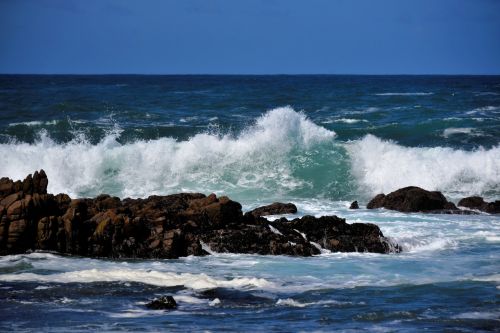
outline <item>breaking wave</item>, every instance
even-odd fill
[[[35,170],[43,168],[49,176],[49,193],[65,192],[74,197],[93,196],[104,193],[125,197],[138,197],[187,191],[224,193],[238,200],[253,201],[257,199],[310,198],[345,199],[367,197],[380,192],[388,192],[404,186],[415,185],[431,190],[440,190],[449,196],[480,195],[493,198],[500,193],[500,147],[470,151],[438,147],[407,147],[369,135],[353,142],[343,143],[334,140],[336,133],[314,123],[303,114],[288,107],[272,109],[256,119],[255,123],[236,134],[222,134],[215,131],[200,133],[184,141],[168,138],[120,143],[120,129],[116,128],[94,145],[84,135],[78,135],[70,142],[58,143],[42,130],[37,141],[33,144],[18,142],[0,144],[0,154],[7,157],[8,163],[0,163],[0,175],[19,180]]]
[[[425,147],[405,147],[390,141],[386,141],[371,135],[368,135],[361,140],[348,144],[348,148],[352,162],[352,171],[356,176],[362,186],[372,194],[379,193],[387,193],[402,187],[413,185],[419,186],[429,190],[440,190],[453,197],[476,194],[494,197],[500,193],[500,146],[488,150],[480,149],[473,151],[455,150],[450,148],[438,147],[431,148]]]

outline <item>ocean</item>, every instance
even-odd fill
[[[498,331],[500,326],[500,216],[490,215],[436,215],[365,209],[372,196],[412,185],[440,191],[453,203],[466,196],[479,195],[490,201],[500,199],[500,76],[288,76],[30,76],[0,75],[0,176],[21,179],[39,169],[47,171],[49,193],[67,193],[73,198],[97,196],[102,193],[135,198],[184,192],[226,195],[242,204],[244,211],[276,201],[295,203],[299,215],[337,215],[353,222],[376,223],[386,235],[404,247],[401,254],[327,253],[307,258],[213,253],[205,257],[189,257],[172,260],[118,260],[78,257],[39,252],[0,257],[0,331],[195,331],[288,332],[292,331],[343,332],[465,332]],[[179,305],[175,311],[148,311],[144,304],[160,295],[173,295]],[[360,210],[347,209],[353,199],[360,203]]]

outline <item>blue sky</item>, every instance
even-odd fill
[[[223,0],[144,0],[140,1],[120,0],[0,0],[0,73],[82,73],[205,74],[291,74],[295,73],[350,74],[500,74],[500,0]]]

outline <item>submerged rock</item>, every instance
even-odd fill
[[[458,202],[458,206],[466,207],[466,208],[479,210],[485,212],[492,214],[500,214],[500,199],[493,202],[485,202],[483,198],[478,196],[473,196],[471,197],[467,197],[462,199]]]
[[[208,196],[198,193],[183,193],[164,196],[151,196],[145,199],[121,199],[104,194],[94,198],[72,199],[65,194],[47,194],[47,177],[43,170],[33,176],[29,176],[23,181],[15,182],[7,178],[0,178],[0,254],[20,253],[32,250],[42,250],[93,257],[134,258],[175,258],[192,255],[198,256],[216,252],[275,254],[310,256],[327,250],[347,252],[356,251],[384,253],[401,251],[399,247],[385,238],[378,227],[372,224],[347,224],[344,219],[332,216],[318,218],[307,216],[290,221],[283,219],[271,222],[260,216],[249,213],[243,215],[240,204],[223,196],[218,198],[214,193]],[[279,213],[295,211],[297,207],[284,205],[279,208]]]
[[[282,203],[276,202],[269,205],[259,207],[247,213],[252,215],[256,217],[261,216],[272,215],[289,214],[293,214],[297,213],[297,207],[292,203]]]
[[[453,203],[447,201],[447,200],[441,192],[435,191],[428,191],[418,187],[410,186],[392,192],[387,195],[379,194],[372,199],[367,205],[367,209],[384,208],[392,210],[396,210],[402,212],[416,212],[439,213],[462,213]]]
[[[168,309],[173,309],[177,308],[177,304],[175,300],[172,296],[162,296],[162,297],[155,299],[146,305],[149,309],[158,310]]]

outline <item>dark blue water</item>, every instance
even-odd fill
[[[278,332],[299,331],[458,331],[462,332],[495,331],[500,323],[499,279],[500,275],[500,218],[491,215],[449,216],[401,213],[363,209],[372,195],[410,185],[441,191],[454,202],[466,195],[481,195],[490,200],[500,199],[500,77],[436,76],[0,76],[0,175],[19,179],[42,167],[49,176],[49,193],[67,192],[73,197],[92,196],[102,193],[134,197],[190,191],[224,194],[241,202],[245,210],[277,200],[295,202],[301,214],[325,215],[333,213],[350,221],[377,223],[385,234],[403,246],[405,252],[391,255],[326,253],[312,258],[223,254],[175,260],[131,260],[119,261],[68,257],[44,253],[0,257],[0,331],[274,331]],[[146,310],[145,303],[155,297],[166,294],[175,296],[180,308],[171,312]],[[362,209],[353,212],[347,208],[352,200],[359,200]]]
[[[255,118],[272,109],[288,105],[297,111],[302,111],[316,123],[337,133],[340,141],[358,139],[369,133],[384,139],[396,140],[404,145],[445,146],[473,149],[479,146],[489,147],[496,146],[499,134],[500,76],[319,76],[0,76],[1,140],[5,142],[12,138],[28,142],[35,142],[39,128],[45,127],[56,141],[65,142],[72,140],[71,129],[87,131],[92,142],[102,139],[110,125],[117,124],[124,129],[119,142],[128,142],[138,139],[157,139],[161,137],[174,137],[183,140],[198,133],[210,124],[216,124],[226,131],[237,131],[251,124]],[[443,138],[443,131],[451,127],[476,129],[476,135],[455,134]],[[353,119],[359,122],[346,123],[343,119]],[[41,126],[29,122],[50,122]]]

